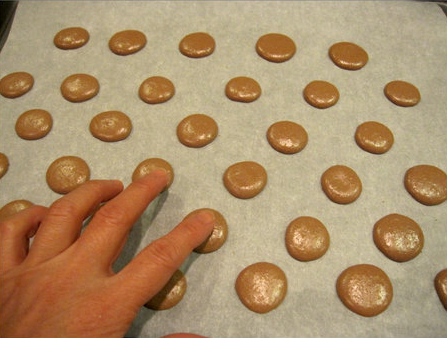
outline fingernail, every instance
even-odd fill
[[[202,211],[196,215],[196,217],[199,221],[201,223],[204,225],[208,225],[213,224],[215,219],[213,214],[210,212],[206,211]]]

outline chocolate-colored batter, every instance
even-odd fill
[[[419,91],[417,87],[410,83],[403,81],[392,81],[387,84],[384,89],[384,93],[387,98],[395,104],[403,107],[407,107],[414,106],[420,102],[421,96]]]
[[[234,101],[243,102],[250,102],[254,101],[260,97],[261,93],[261,88],[258,82],[251,78],[241,76],[243,77],[236,77],[230,80],[227,84],[225,90],[226,96],[230,99]]]
[[[27,200],[15,200],[10,202],[3,206],[0,210],[0,221],[2,221],[11,216],[15,214],[32,206],[34,204],[33,203]]]
[[[173,84],[169,79],[159,76],[155,76],[146,79],[140,86],[139,91],[139,96],[143,101],[147,103],[152,104],[162,103],[167,101],[172,98],[175,93],[175,88]]]
[[[182,299],[186,292],[187,287],[187,283],[186,278],[183,273],[178,269],[172,276],[168,282],[150,301],[145,304],[146,307],[156,311],[165,310],[171,308],[178,304]]]
[[[357,127],[355,134],[355,140],[359,147],[368,152],[376,154],[382,154],[388,151],[392,146],[394,142],[394,137],[390,129],[384,125],[378,122],[373,121],[369,121],[363,123]]]
[[[32,89],[34,83],[34,79],[32,75],[26,72],[14,72],[16,73],[11,73],[3,77],[0,81],[0,94],[7,98],[14,98],[19,97],[23,95]]]
[[[60,31],[55,35],[54,39],[54,43],[56,47],[66,50],[79,48],[85,45],[89,40],[89,35],[88,31],[81,27],[70,27]]]
[[[294,219],[288,226],[286,231],[285,240],[287,250],[292,257],[301,261],[309,261],[317,259],[323,256],[329,248],[330,242],[329,234],[325,226],[318,219],[311,217],[304,216]]]
[[[373,236],[374,242],[379,250],[389,258],[395,261],[402,262],[408,261],[416,257],[421,251],[424,245],[424,236],[422,230],[416,222],[408,217],[398,214],[390,214],[377,221],[373,230]]]
[[[447,269],[444,269],[437,274],[434,281],[436,291],[441,302],[446,310],[447,310]]]
[[[48,168],[46,174],[46,180],[49,187],[55,192],[61,194],[66,194],[75,189],[90,179],[90,171],[86,162],[81,158],[74,156],[64,156],[55,160]]]
[[[112,52],[118,55],[126,55],[133,54],[141,50],[146,45],[147,41],[146,36],[141,31],[135,30],[126,30],[115,33],[110,39],[109,42],[109,47]]]
[[[9,166],[9,162],[8,158],[5,154],[0,152],[0,178],[1,178],[5,175],[8,170]]]
[[[177,135],[180,142],[186,146],[196,148],[202,147],[212,142],[216,137],[218,133],[218,127],[215,121],[210,117],[206,115],[202,114],[194,114],[185,118],[178,124],[177,129]]]
[[[328,82],[324,81],[317,80],[309,83],[305,88],[303,92],[304,99],[311,105],[317,108],[323,109],[328,108],[334,105],[338,102],[339,98],[339,91],[335,86]]]
[[[404,184],[406,189],[414,199],[425,205],[437,205],[443,202],[447,199],[447,176],[445,172],[435,166],[429,165],[417,165],[407,170],[404,179]]]
[[[336,203],[343,204],[348,204],[354,202],[359,197],[362,190],[362,184],[360,179],[354,170],[346,166],[340,165],[335,165],[326,170],[321,177],[321,184],[323,190],[329,199]]]
[[[249,161],[241,162],[231,165],[225,172],[223,176],[223,182],[228,191],[235,197],[243,199],[248,199],[256,196],[263,190],[267,182],[267,173],[261,165],[255,162]]]
[[[94,117],[91,121],[89,128],[93,136],[103,141],[109,142],[113,142],[122,140],[128,137],[131,132],[132,128],[132,124],[130,119],[127,115],[122,112],[118,111],[107,111],[99,114]]]
[[[329,55],[332,60],[338,67],[349,70],[356,70],[360,69],[365,66],[368,61],[368,55],[364,49],[357,45],[353,43],[349,42],[339,42],[331,46],[329,50]]]
[[[205,208],[195,210],[186,216],[185,218],[192,216],[200,212],[204,211],[211,212],[214,216],[214,226],[213,231],[211,234],[204,242],[194,249],[195,252],[202,253],[208,253],[213,252],[219,249],[225,242],[227,238],[228,232],[227,222],[221,213],[213,209]]]
[[[390,280],[384,271],[374,265],[364,264],[360,264],[349,267],[341,273],[337,280],[336,287],[337,293],[340,299],[348,309],[360,315],[367,317],[375,316],[385,311],[391,302],[393,297],[393,288]]]
[[[174,179],[174,171],[172,167],[168,162],[163,159],[159,158],[150,158],[141,162],[136,168],[133,173],[132,178],[133,182],[139,179],[153,171],[157,169],[161,169],[165,171],[168,177],[168,181],[165,189],[170,187]]]
[[[16,132],[18,136],[24,139],[29,140],[34,140],[42,138],[46,136],[50,131],[52,127],[53,122],[52,117],[49,112],[41,109],[34,109],[25,112],[20,115],[16,122],[15,127]]]
[[[99,84],[98,80],[94,77],[90,75],[86,74],[73,74],[66,78],[61,85],[61,93],[63,97],[67,100],[71,102],[82,102],[90,99],[97,95],[99,91]]]
[[[278,63],[286,61],[292,58],[296,51],[296,46],[293,40],[289,37],[285,35],[276,33],[270,33],[260,37],[256,44],[256,50],[259,55],[263,58],[269,61]]]
[[[279,152],[286,154],[293,154],[299,152],[307,145],[308,139],[308,135],[305,129],[300,125],[296,123],[289,121],[281,121],[275,123],[270,126],[267,132],[267,139],[269,143],[273,148]]]
[[[282,269],[272,263],[264,262],[260,262],[251,265],[242,270],[238,276],[235,285],[236,291],[241,302],[250,310],[259,313],[266,313],[276,308],[281,304],[285,297],[287,292],[287,279],[285,274]]]
[[[179,49],[182,54],[189,57],[194,58],[198,58],[205,57],[212,54],[215,48],[215,42],[214,38],[210,35],[206,33],[202,32],[197,32],[188,35],[184,37],[181,41],[179,45]]]

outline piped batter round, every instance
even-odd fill
[[[174,171],[171,165],[166,160],[159,158],[150,158],[141,162],[136,168],[133,173],[132,177],[132,181],[134,182],[146,175],[157,169],[163,169],[167,174],[168,179],[166,189],[170,187],[174,179]]]
[[[260,37],[256,44],[256,50],[258,54],[263,58],[269,61],[278,63],[286,61],[292,58],[296,51],[296,46],[293,40],[289,37],[285,35],[276,33],[270,33]]]
[[[140,31],[136,30],[126,30],[115,33],[110,39],[109,42],[109,47],[112,52],[118,55],[126,55],[133,54],[139,51],[145,47],[147,40],[145,34]]]
[[[338,296],[345,306],[352,311],[360,315],[367,317],[375,316],[381,313],[387,309],[391,302],[393,297],[393,288],[390,280],[386,273],[376,266],[367,264],[361,264],[352,266],[343,271],[339,276],[336,283],[336,288]]]
[[[339,92],[337,88],[332,84],[326,81],[316,80],[309,83],[305,88],[303,92],[304,99],[311,105],[317,108],[322,109],[328,108],[334,105],[338,102],[339,98]]]
[[[389,258],[395,261],[402,262],[408,261],[416,257],[421,251],[424,245],[424,236],[421,228],[415,221],[408,217],[398,214],[391,214],[382,218],[374,224],[373,235],[373,240],[378,249]]]
[[[308,135],[305,129],[300,125],[296,123],[289,121],[281,121],[275,123],[270,126],[267,132],[267,139],[269,143],[273,148],[279,152],[286,154],[292,154],[300,152],[307,144],[308,140]]]
[[[216,210],[208,208],[201,208],[203,209],[198,209],[188,214],[185,218],[195,215],[203,211],[211,212],[214,216],[214,224],[213,231],[211,234],[204,242],[194,249],[195,252],[200,253],[210,253],[215,251],[222,247],[222,246],[226,241],[228,233],[228,229],[226,220],[221,213]]]
[[[87,30],[81,27],[70,27],[62,30],[57,33],[54,38],[54,43],[56,47],[66,50],[71,49],[76,49],[81,47],[85,45],[89,40],[89,34]]]
[[[66,194],[75,189],[90,179],[90,170],[86,162],[82,158],[75,156],[64,156],[55,160],[48,168],[46,174],[46,180],[49,187],[55,192],[61,194]]]
[[[147,103],[152,104],[162,103],[167,101],[172,98],[175,93],[175,88],[172,82],[168,79],[164,77],[159,76],[156,76],[145,79],[140,86],[139,91],[139,96],[143,101]]]
[[[0,81],[0,94],[7,98],[14,98],[19,97],[31,90],[34,84],[34,79],[32,75],[26,72],[15,72],[7,75],[3,77]]]
[[[225,172],[223,176],[223,181],[226,188],[232,195],[238,198],[245,199],[253,198],[263,190],[267,182],[267,173],[263,166],[255,162],[249,161],[244,161],[231,165]]]
[[[122,112],[118,111],[107,111],[99,114],[94,117],[91,121],[89,128],[92,135],[97,138],[103,141],[108,142],[113,142],[123,140],[127,138],[130,134],[132,129],[132,124],[130,119],[127,115]]]
[[[435,288],[439,298],[442,304],[447,311],[447,269],[444,269],[437,274],[434,280]]]
[[[284,271],[274,264],[266,262],[260,262],[251,265],[242,270],[238,276],[235,285],[236,291],[241,302],[250,310],[259,313],[266,313],[276,308],[281,304],[285,297],[287,292],[287,279]]]
[[[71,102],[82,102],[90,99],[97,95],[99,91],[99,84],[98,80],[94,77],[90,75],[86,74],[74,74],[67,77],[63,82],[60,89],[63,97],[67,100]]]
[[[408,107],[415,106],[421,100],[421,96],[419,91],[417,87],[410,83],[405,81],[395,80],[397,81],[392,81],[387,84],[384,89],[384,93],[387,98],[396,105],[404,107]]]
[[[32,109],[34,110],[29,110],[21,114],[17,120],[15,126],[15,130],[18,136],[24,139],[29,140],[34,140],[42,138],[46,136],[50,131],[52,127],[53,123],[52,116],[48,111],[40,109]]]
[[[226,96],[233,101],[244,102],[246,103],[255,101],[260,97],[261,93],[261,88],[258,82],[251,78],[242,76],[240,77],[236,77],[230,80],[227,84],[225,90]]]
[[[328,250],[330,243],[330,239],[329,234],[325,226],[318,219],[311,217],[304,216],[302,217],[298,217],[289,224],[286,231],[285,240],[287,250],[292,257],[301,261],[309,261],[317,259],[323,256]]]
[[[364,150],[371,153],[376,154],[382,154],[388,151],[392,146],[394,142],[394,138],[393,134],[389,128],[382,124],[378,122],[373,121],[369,121],[361,124],[357,127],[355,134],[355,140],[358,146]]]
[[[194,58],[200,58],[205,57],[210,55],[214,52],[215,48],[215,41],[213,37],[207,33],[203,32],[197,32],[185,36],[179,43],[179,49],[182,54],[189,57]]]
[[[0,221],[2,221],[11,216],[34,205],[33,203],[27,200],[15,200],[10,202],[3,206],[0,210]]]
[[[414,199],[425,205],[439,205],[447,199],[447,176],[445,172],[435,166],[429,165],[417,165],[407,170],[405,174],[404,183],[406,189]]]
[[[343,69],[352,70],[356,70],[360,69],[365,66],[368,61],[368,55],[365,50],[361,47],[353,43],[349,42],[339,42],[331,46],[329,50],[329,55],[334,64]]]
[[[150,301],[145,304],[145,306],[153,310],[157,310],[157,311],[169,309],[173,307],[179,303],[183,298],[186,292],[187,288],[187,283],[186,278],[183,273],[178,269],[172,276],[167,283]]]
[[[329,199],[336,203],[343,204],[348,204],[353,202],[360,196],[362,189],[362,183],[355,171],[348,167],[343,165],[335,165],[326,170],[321,177],[321,184],[323,190]]]
[[[216,137],[218,133],[218,127],[216,122],[210,117],[206,115],[202,114],[194,114],[185,118],[178,124],[177,129],[177,135],[180,142],[186,146],[196,148],[202,147],[212,142]]]
[[[8,158],[5,154],[0,152],[0,178],[1,178],[5,175],[8,170],[9,166],[9,162]]]

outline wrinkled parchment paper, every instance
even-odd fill
[[[175,180],[169,191],[153,202],[132,231],[129,241],[115,267],[119,269],[146,245],[168,231],[193,209],[208,207],[218,210],[227,218],[230,233],[226,243],[218,252],[202,255],[193,253],[181,268],[187,275],[188,289],[183,301],[172,309],[161,312],[141,309],[127,336],[152,337],[183,331],[218,337],[446,337],[447,317],[432,284],[437,272],[447,267],[447,204],[427,207],[414,200],[404,189],[403,179],[406,169],[418,164],[432,164],[447,172],[447,75],[447,19],[437,4],[410,2],[207,2],[38,2],[19,3],[8,41],[0,54],[0,77],[15,71],[27,71],[35,77],[34,89],[18,99],[0,98],[0,149],[10,160],[9,172],[0,180],[0,206],[14,199],[27,199],[47,206],[60,197],[49,189],[45,181],[45,173],[51,162],[60,156],[75,155],[84,158],[91,168],[92,178],[117,178],[128,184],[135,167],[145,158],[160,157],[171,163],[175,171]],[[373,318],[364,318],[348,310],[338,299],[335,288],[336,277],[347,267],[359,263],[375,264],[388,274],[394,286],[394,300],[385,312]],[[264,315],[253,313],[241,304],[234,289],[235,279],[242,268],[259,261],[276,263],[287,275],[289,286],[285,300],[276,310]],[[397,263],[386,258],[373,244],[372,231],[375,221],[390,213],[404,214],[419,223],[425,235],[425,247],[419,256],[407,263]],[[284,243],[285,229],[291,220],[304,215],[316,217],[326,225],[331,237],[331,247],[321,259],[305,264],[288,256]],[[222,185],[222,174],[230,164],[251,159],[263,165],[268,173],[268,184],[261,194],[251,200],[239,200],[229,194]],[[323,194],[319,181],[322,173],[334,164],[344,164],[354,169],[362,180],[363,191],[359,199],[350,205],[336,205]],[[176,126],[185,116],[202,112],[215,119],[219,126],[219,135],[213,143],[201,149],[186,148],[176,138]],[[309,133],[309,143],[303,151],[294,155],[279,154],[268,145],[265,134],[270,124],[280,120],[290,120],[301,124]],[[133,120],[133,131],[128,139],[115,143],[104,143],[91,136],[88,127],[93,116],[106,110],[122,110]],[[354,141],[354,131],[359,124],[370,119],[388,125],[394,134],[395,144],[387,154],[374,155],[361,150]],[[285,33],[295,41],[298,53],[288,62],[277,64],[262,59],[255,52],[255,43],[260,36],[271,32]],[[15,120],[22,112],[36,108],[47,109],[55,120],[49,135],[39,141],[24,141],[14,131]],[[98,78],[101,88],[97,97],[82,103],[70,103],[61,96],[59,88],[64,78],[74,73],[88,73]],[[350,41],[361,45],[369,54],[369,63],[360,71],[347,71],[334,66],[327,54],[329,46],[338,41]],[[303,100],[302,91],[306,84],[317,79],[329,81],[338,87],[341,97],[335,106],[325,110],[314,109]],[[169,102],[150,106],[138,98],[138,88],[143,80],[154,75],[166,76],[175,84],[176,94]],[[178,44],[185,34],[204,30],[216,39],[216,50],[211,56],[201,59],[189,59],[178,52]],[[263,92],[256,102],[245,104],[231,101],[224,96],[224,85],[234,76],[249,76],[259,81]],[[385,98],[382,87],[396,78],[410,82],[419,88],[423,99],[417,106],[410,108],[397,107]],[[135,55],[117,56],[108,49],[108,40],[115,33],[125,29],[139,29],[149,38],[146,47]],[[53,37],[58,31],[69,26],[82,26],[90,32],[90,42],[79,50],[64,51],[53,46]]]

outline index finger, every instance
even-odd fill
[[[118,274],[113,277],[115,281],[117,289],[122,292],[114,292],[124,296],[126,301],[135,303],[139,306],[141,306],[156,294],[166,283],[174,272],[182,263],[192,251],[196,247],[203,243],[213,230],[215,220],[213,214],[207,211],[203,211],[195,215],[188,216],[168,234],[156,240],[150,244],[144,249],[125,267]]]
[[[86,229],[77,242],[79,255],[85,254],[89,257],[95,257],[97,262],[107,271],[120,248],[123,241],[129,231],[147,207],[151,201],[153,201],[166,186],[167,182],[167,173],[163,170],[156,170],[136,181],[132,183],[121,193],[99,209]]]

